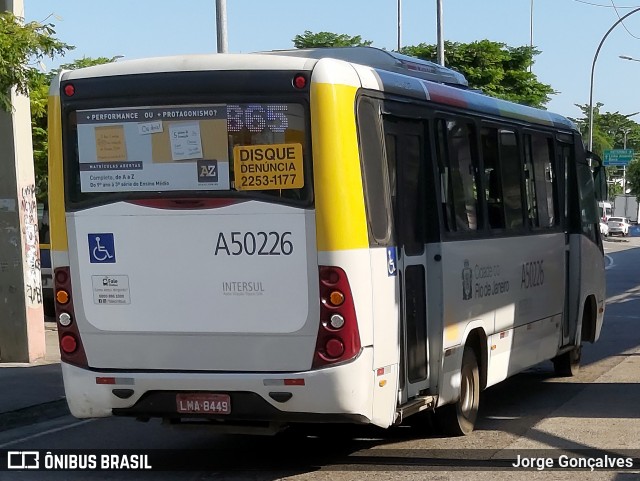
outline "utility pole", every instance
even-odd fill
[[[444,50],[443,17],[442,0],[437,0],[437,63],[443,66],[445,65],[444,54]]]
[[[45,339],[38,234],[38,212],[35,194],[35,182],[33,160],[30,107],[28,96],[18,94],[14,87],[9,94],[13,110],[9,112],[0,109],[0,197],[0,362],[33,362],[45,357]],[[24,0],[0,0],[0,11],[7,11],[24,19]]]
[[[226,4],[226,0],[216,0],[216,19],[217,41],[217,53],[227,53],[228,48],[227,35],[227,21]]]
[[[626,165],[623,165],[623,182],[622,180],[623,195],[627,196],[626,195]],[[623,149],[627,149],[627,136],[631,129],[622,129],[623,135],[624,133],[623,144]],[[626,213],[626,208],[625,211]]]
[[[402,2],[403,1],[399,0],[397,2],[397,51],[399,52],[401,48],[402,44],[401,38],[402,26]]]
[[[530,0],[530,44],[531,52],[533,52],[533,16],[534,0]],[[531,62],[529,66],[529,71],[531,74],[532,70],[533,58],[533,53],[531,56]]]

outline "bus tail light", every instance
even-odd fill
[[[61,289],[56,292],[56,302],[62,305],[66,305],[69,301],[70,297],[68,293],[68,292],[63,289]]]
[[[320,266],[319,270],[320,282],[320,322],[317,341],[312,365],[314,369],[339,362],[343,362],[354,358],[361,351],[361,345],[355,310],[350,285],[346,274],[341,268],[329,266]]]
[[[88,366],[86,355],[84,350],[75,318],[71,285],[71,281],[69,267],[55,268],[54,275],[55,302],[56,314],[58,321],[58,331],[61,360],[67,363],[82,367]]]
[[[77,350],[78,344],[76,339],[73,335],[69,334],[65,334],[60,340],[61,351],[67,354],[73,354]]]
[[[299,73],[294,76],[294,77],[292,82],[294,87],[297,89],[303,89],[307,86],[308,80],[307,82],[307,77],[305,74]]]
[[[66,96],[70,97],[74,95],[75,93],[75,87],[73,84],[69,83],[64,86],[64,92]]]

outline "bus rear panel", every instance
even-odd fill
[[[56,288],[65,389],[72,413],[78,417],[119,415],[204,419],[257,424],[309,420],[307,413],[318,413],[318,420],[370,422],[372,359],[363,347],[356,313],[359,293],[368,293],[367,283],[352,286],[353,265],[369,264],[368,252],[333,255],[317,251],[318,232],[315,202],[328,193],[337,206],[349,204],[329,188],[314,193],[310,120],[310,71],[302,59],[287,60],[280,71],[217,71],[215,65],[204,68],[195,59],[196,71],[116,75],[119,64],[63,74],[52,98],[58,94],[62,132],[63,182],[52,201],[66,211],[54,248]],[[345,229],[367,229],[362,222],[345,222]],[[350,160],[337,158],[331,164],[342,168]],[[333,228],[332,236],[349,236]]]

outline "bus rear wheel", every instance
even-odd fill
[[[569,377],[577,375],[580,366],[581,354],[581,347],[579,346],[552,359],[556,376]]]
[[[467,346],[464,349],[461,370],[461,376],[460,397],[458,401],[453,404],[443,406],[437,414],[438,423],[443,431],[449,435],[455,436],[468,435],[473,431],[478,413],[480,393],[479,368],[476,354],[471,347]]]

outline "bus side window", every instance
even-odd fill
[[[535,133],[531,135],[531,152],[533,163],[536,197],[536,203],[538,211],[538,225],[541,227],[553,227],[556,223],[558,218],[554,201],[554,179],[552,139],[545,135]]]
[[[441,184],[447,188],[443,197],[445,216],[445,227],[450,231],[477,231],[479,218],[477,177],[478,165],[477,157],[474,152],[475,141],[474,128],[473,124],[458,120],[448,120],[438,119],[436,123],[436,130],[438,161],[441,180]]]
[[[361,156],[362,175],[367,211],[367,217],[369,229],[370,244],[380,246],[389,245],[392,239],[391,226],[392,210],[389,206],[390,202],[390,187],[384,152],[380,114],[378,105],[371,99],[364,97],[359,100],[357,113],[358,117],[358,133]]]
[[[483,127],[481,131],[481,142],[484,172],[485,198],[487,203],[489,227],[493,229],[504,229],[506,224],[505,219],[501,174],[499,167],[498,140],[497,129],[491,128]]]
[[[440,180],[440,202],[442,210],[443,224],[446,231],[452,232],[456,230],[455,225],[455,215],[453,207],[453,190],[451,184],[450,170],[448,160],[448,152],[446,136],[446,128],[444,120],[438,120],[436,124],[436,155]]]
[[[527,214],[529,226],[534,228],[540,226],[539,222],[536,192],[536,185],[534,179],[534,170],[531,149],[531,134],[524,134],[524,151],[525,157],[524,161],[525,179],[526,198],[527,204]]]
[[[397,190],[396,167],[397,163],[396,150],[396,140],[395,136],[389,134],[385,134],[385,140],[388,174],[391,205],[391,212],[395,214],[397,211],[397,207],[396,203],[397,199]]]
[[[500,167],[502,180],[503,182],[502,187],[506,227],[512,229],[520,228],[523,226],[522,171],[522,164],[520,158],[517,139],[515,132],[511,130],[500,129],[499,134],[500,156]]]
[[[411,120],[388,115],[384,119],[385,142],[390,181],[393,181],[392,190],[393,208],[398,245],[403,247],[406,254],[410,256],[418,255],[423,252],[426,235],[426,199],[424,153],[425,124],[421,121]]]
[[[600,242],[600,234],[597,226],[599,222],[598,218],[597,203],[595,199],[595,186],[591,169],[583,155],[579,154],[575,160],[576,169],[581,229],[582,233],[596,243]],[[571,144],[560,142],[559,145],[561,155],[567,159],[567,164],[573,160],[573,149]]]

